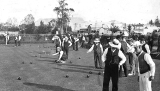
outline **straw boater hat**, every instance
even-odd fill
[[[116,46],[120,43],[119,40],[115,39],[113,39],[113,42],[109,42],[109,45],[112,47],[118,47]]]
[[[100,39],[99,38],[95,38],[94,42],[100,42]]]

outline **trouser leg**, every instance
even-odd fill
[[[119,71],[118,66],[119,65],[113,65],[112,72],[111,71],[112,75],[111,73],[112,83],[112,91],[118,91],[118,77],[119,79],[118,74],[118,69]]]
[[[72,44],[73,50],[75,50],[75,43],[73,41]]]
[[[98,60],[97,60],[100,68],[104,68],[102,66],[101,54],[98,54]]]
[[[15,46],[17,46],[17,41],[15,39]]]
[[[70,48],[65,48],[66,52],[67,59],[68,59],[69,49]]]
[[[119,73],[119,77],[122,77],[122,66],[120,66]]]
[[[78,51],[78,42],[76,42],[76,51]]]
[[[141,75],[141,85],[140,83],[141,87],[140,85],[140,91],[152,91],[151,85],[151,81],[149,81],[149,78],[150,74],[151,73],[147,72]]]
[[[109,91],[109,87],[110,77],[110,70],[112,69],[108,69],[110,68],[105,66],[104,74],[103,85],[102,91]]]
[[[94,60],[95,68],[98,68],[97,62],[98,58],[96,53],[94,53]]]
[[[128,75],[128,71],[127,67],[127,63],[126,61],[123,65],[124,73],[127,78]]]

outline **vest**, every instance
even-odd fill
[[[101,53],[101,51],[100,44],[96,45],[95,43],[94,46],[94,53],[99,53],[97,54]]]
[[[56,45],[60,46],[60,42],[59,39],[56,39],[55,42]]]
[[[145,47],[146,44],[143,44],[142,46],[142,50],[147,53],[147,51]]]
[[[64,48],[68,48],[69,46],[69,45],[68,41],[64,41]]]
[[[121,43],[121,50],[125,55],[127,52],[127,43],[124,41],[120,41]]]
[[[119,51],[119,49],[116,49],[113,53],[111,49],[112,48],[108,48],[108,53],[106,54],[106,58],[105,65],[117,64],[118,65],[120,61],[120,59],[118,55]]]
[[[140,73],[141,74],[148,72],[150,69],[149,63],[148,65],[147,63],[144,59],[145,52],[143,52],[138,58],[139,63],[139,67]]]

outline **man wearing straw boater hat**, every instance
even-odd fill
[[[151,54],[145,53],[142,49],[142,44],[139,43],[135,48],[135,50],[138,56],[138,79],[140,90],[141,91],[152,91],[151,83],[154,78],[155,72],[155,64],[152,59],[150,55]]]
[[[100,69],[104,68],[102,67],[102,63],[101,56],[103,52],[103,48],[100,42],[100,39],[99,38],[95,38],[94,42],[92,46],[87,52],[88,53],[92,51],[93,49],[94,51],[94,56],[95,68]],[[99,63],[99,67],[98,65]]]
[[[119,70],[120,66],[121,66],[125,63],[126,59],[125,55],[124,55],[120,49],[118,49],[116,45],[120,44],[118,43],[120,42],[116,39],[113,39],[113,40],[112,44],[111,42],[109,43],[110,47],[105,49],[105,50],[102,56],[102,61],[105,62],[104,78],[103,83],[103,87],[102,91],[109,91],[109,87],[110,79],[111,77],[112,83],[112,91],[118,91],[118,84],[119,74]]]

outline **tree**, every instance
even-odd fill
[[[158,15],[157,18],[155,20],[155,25],[159,24],[160,23],[159,20]]]
[[[26,25],[31,24],[35,21],[35,20],[32,14],[28,14],[24,19],[24,24],[28,24]]]
[[[151,19],[149,22],[150,25],[153,25],[153,21]]]
[[[24,19],[24,21],[23,19],[21,23],[23,23],[20,25],[24,25],[21,27],[23,28],[23,32],[27,34],[33,34],[35,29],[35,27],[34,18],[32,14],[28,14]]]
[[[59,0],[58,3],[59,3],[59,7],[55,7],[54,10],[57,14],[57,26],[60,27],[61,33],[63,34],[64,33],[63,29],[64,25],[68,25],[67,24],[70,20],[70,12],[73,12],[75,10],[72,8],[67,8],[68,4],[67,2],[66,4],[66,0]]]
[[[48,27],[47,29],[48,25],[45,25],[42,20],[40,23],[40,25],[36,31],[37,34],[45,34],[49,32]]]
[[[30,24],[27,24],[25,27],[25,31],[23,31],[27,34],[33,34],[35,29],[35,23],[34,22]]]

